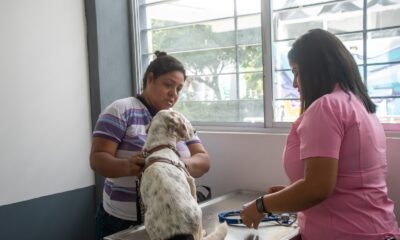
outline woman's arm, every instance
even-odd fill
[[[304,179],[299,180],[290,185],[278,192],[264,195],[263,199],[264,205],[267,211],[272,213],[291,212],[296,212],[304,210],[314,206],[326,199],[334,190],[336,183],[338,168],[338,160],[333,158],[325,157],[313,157],[304,160]],[[253,202],[243,210],[241,215],[246,226],[251,227],[257,227],[263,215],[258,213],[255,202]]]
[[[209,170],[210,166],[210,161],[209,156],[207,152],[201,143],[196,143],[188,145],[189,150],[191,154],[191,157],[184,159],[184,161],[191,176],[195,177],[196,178],[200,177],[205,174]]]
[[[140,153],[134,155],[128,159],[120,158],[116,158],[115,155],[118,147],[118,143],[112,141],[105,138],[98,137],[94,137],[92,141],[92,145],[90,157],[90,165],[92,169],[101,175],[105,177],[115,178],[119,177],[128,176],[136,176],[140,174],[143,166],[144,166],[144,160]]]
[[[286,185],[277,185],[270,187],[268,191],[267,190],[267,194],[269,194],[277,192],[282,190],[288,186]]]
[[[333,158],[323,157],[313,157],[304,160],[305,167],[304,168],[304,179],[299,180],[290,185],[278,192],[264,196],[264,203],[269,212],[295,212],[307,209],[325,200],[333,191],[336,184],[338,165],[338,160]]]

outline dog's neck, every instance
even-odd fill
[[[179,158],[179,154],[176,150],[176,144],[178,140],[176,136],[174,135],[168,134],[167,130],[165,129],[157,129],[157,134],[153,133],[153,131],[150,131],[147,137],[146,143],[145,143],[143,148],[144,152],[144,155],[148,155],[159,150],[166,148],[168,148],[175,152],[178,156]]]
[[[145,141],[144,148],[147,149],[151,149],[161,145],[173,146],[174,148],[176,145],[177,140],[176,136],[172,135],[167,133],[167,131],[163,129],[163,130],[158,129],[157,134],[154,134],[152,131],[148,133],[146,143]]]
[[[180,157],[180,155],[175,146],[171,145],[159,145],[153,148],[149,149],[144,148],[143,151],[143,156],[146,158],[155,152],[159,151],[163,149],[167,148],[171,150],[179,157]]]

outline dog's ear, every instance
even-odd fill
[[[186,125],[183,119],[182,118],[178,118],[178,128],[176,130],[177,136],[182,139],[186,139],[190,138],[188,136],[188,130]]]

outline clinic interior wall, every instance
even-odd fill
[[[0,5],[0,27],[1,31],[0,50],[0,102],[1,106],[0,135],[1,158],[0,165],[0,239],[89,239],[93,236],[94,192],[94,176],[88,161],[91,133],[90,104],[86,39],[86,26],[84,2],[80,0],[1,0]]]
[[[212,163],[209,172],[197,180],[197,184],[211,185],[213,197],[216,197],[228,192],[238,189],[245,189],[261,191],[265,191],[271,186],[277,184],[287,184],[288,180],[283,170],[282,155],[287,135],[283,134],[240,133],[200,132],[199,135],[202,141],[210,155]],[[390,198],[395,202],[395,211],[397,218],[400,224],[400,192],[399,188],[400,176],[400,163],[399,159],[400,155],[400,138],[387,138],[388,175],[387,176],[388,189]]]

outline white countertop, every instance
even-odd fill
[[[225,211],[241,210],[243,204],[255,199],[262,194],[261,192],[242,190],[238,190],[203,203],[200,206],[203,212],[203,228],[208,232],[212,232],[217,224],[219,224],[218,217],[218,213]],[[299,230],[297,223],[295,223],[289,227],[285,226],[280,226],[272,222],[265,223],[261,223],[258,229],[247,229],[244,225],[228,226],[228,234],[224,240],[256,240],[293,240],[298,238]],[[106,240],[150,240],[144,226],[136,226],[103,238]]]

